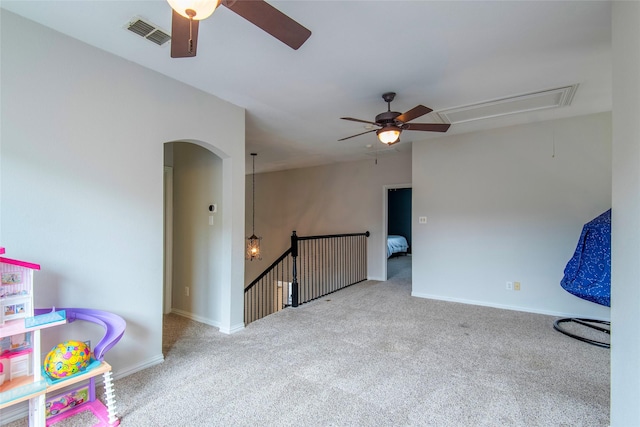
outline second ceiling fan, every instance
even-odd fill
[[[447,123],[407,123],[413,120],[429,113],[434,110],[422,105],[419,105],[404,113],[395,112],[390,110],[390,104],[394,99],[396,94],[393,92],[387,92],[381,96],[388,105],[388,111],[378,114],[375,118],[375,122],[348,117],[342,117],[341,119],[369,124],[379,127],[379,129],[373,129],[337,140],[341,141],[372,132],[376,132],[378,137],[381,142],[388,145],[392,145],[399,142],[400,133],[404,130],[426,131],[437,132],[446,132],[451,125]]]
[[[211,15],[220,4],[226,7],[287,45],[296,51],[310,36],[312,32],[263,0],[167,0],[173,9],[172,26],[171,57],[175,58],[192,57],[196,56],[199,21],[205,19]]]

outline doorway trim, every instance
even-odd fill
[[[164,258],[164,278],[163,311],[164,315],[170,313],[172,309],[172,282],[173,260],[173,168],[165,165],[164,170]]]
[[[399,184],[383,185],[383,212],[382,225],[383,235],[382,244],[380,252],[381,257],[382,261],[382,276],[386,282],[388,280],[387,273],[387,247],[388,225],[388,190],[393,189],[412,189],[412,183],[406,184]],[[412,235],[413,233],[413,226],[412,228]],[[413,192],[412,194],[412,200],[413,198]],[[413,199],[412,202],[413,205]]]

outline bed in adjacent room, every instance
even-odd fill
[[[407,254],[409,246],[405,237],[398,235],[388,235],[387,240],[387,256],[388,258],[396,254]]]

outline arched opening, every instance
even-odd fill
[[[164,143],[164,263],[163,314],[172,313],[217,327],[223,332],[230,333],[242,328],[242,298],[234,295],[232,278],[235,260],[231,256],[231,248],[236,245],[229,233],[232,201],[230,157],[211,144],[190,140],[183,140]],[[238,317],[241,323],[234,321]]]

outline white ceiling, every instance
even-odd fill
[[[594,1],[339,1],[313,0],[268,2],[312,31],[311,37],[298,51],[293,50],[222,6],[208,19],[200,23],[197,58],[171,59],[168,46],[160,47],[122,28],[132,17],[138,16],[171,31],[171,8],[165,0],[131,1],[2,0],[1,7],[56,30],[215,95],[246,109],[246,139],[247,165],[251,165],[250,152],[257,152],[256,171],[269,171],[366,158],[370,158],[371,151],[383,149],[374,132],[338,143],[338,139],[368,130],[361,124],[338,119],[346,115],[370,121],[387,107],[380,95],[388,90],[398,93],[391,110],[403,112],[419,104],[440,110],[564,86],[580,84],[570,106],[452,125],[449,134],[611,110],[611,3]],[[394,149],[405,150],[409,142],[441,136],[435,133],[405,131]],[[433,113],[414,122],[430,122]]]

